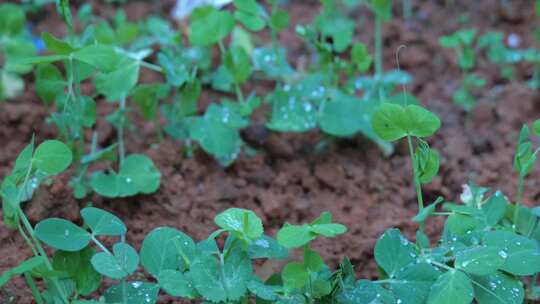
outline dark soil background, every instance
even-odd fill
[[[256,138],[264,142],[256,156],[243,155],[229,168],[223,169],[209,157],[198,152],[192,160],[182,156],[180,143],[167,139],[157,144],[154,126],[137,119],[135,129],[127,134],[127,151],[149,154],[162,174],[162,185],[156,194],[125,199],[109,200],[95,196],[81,201],[74,200],[68,185],[70,173],[39,189],[32,201],[23,207],[33,223],[48,217],[62,217],[80,223],[79,210],[91,202],[96,206],[111,211],[124,220],[129,229],[127,240],[137,248],[150,230],[159,226],[175,226],[200,241],[216,228],[212,220],[216,214],[232,206],[252,209],[262,218],[268,233],[274,235],[284,222],[298,223],[310,221],[324,211],[331,211],[336,221],[348,226],[349,232],[333,240],[320,240],[315,244],[330,265],[335,266],[345,255],[350,257],[359,275],[364,278],[376,278],[376,270],[372,252],[377,237],[390,227],[401,228],[411,239],[417,226],[409,220],[417,211],[407,147],[398,143],[395,155],[385,159],[377,147],[362,137],[339,141],[328,150],[317,155],[312,152],[321,136],[317,131],[306,134],[269,134],[253,128],[244,133],[245,138]],[[424,188],[427,202],[442,194],[447,200],[457,200],[463,184],[473,179],[479,185],[501,190],[511,197],[515,196],[516,176],[512,169],[512,159],[518,132],[522,124],[540,117],[540,99],[537,92],[528,88],[525,82],[532,74],[532,66],[518,66],[515,80],[507,82],[499,78],[499,69],[480,57],[477,72],[488,80],[486,88],[477,96],[480,102],[471,121],[467,123],[465,113],[452,103],[451,96],[461,77],[452,52],[438,46],[438,36],[451,33],[459,28],[475,26],[482,32],[495,30],[521,37],[520,49],[534,46],[533,32],[536,25],[533,0],[506,1],[502,0],[451,1],[453,6],[446,6],[445,1],[413,1],[415,17],[409,24],[402,20],[399,0],[394,7],[395,19],[384,26],[384,69],[396,69],[395,53],[400,45],[406,45],[400,51],[400,66],[415,78],[407,90],[417,96],[422,103],[441,117],[442,127],[429,143],[441,153],[441,170],[435,181]],[[33,92],[33,75],[27,76],[27,89],[23,96],[0,105],[0,176],[5,176],[13,166],[17,154],[35,133],[38,141],[56,137],[56,129],[45,121],[50,111]],[[289,60],[294,66],[307,59],[308,51],[294,32],[294,25],[310,22],[319,9],[318,1],[293,0],[288,3],[287,9],[291,15],[291,25],[279,38],[288,49]],[[0,221],[0,272],[12,267],[32,254],[16,231],[7,230]],[[136,20],[154,13],[169,14],[174,1],[129,1],[125,7],[129,20]],[[29,291],[21,280],[13,280],[0,291],[0,302],[32,303]],[[358,40],[372,46],[373,16],[365,7],[351,13],[358,25]],[[46,13],[30,17],[37,24],[36,33],[45,30],[61,35],[66,31],[54,12],[54,6],[49,6]],[[540,197],[540,170],[535,170],[528,180],[524,196],[525,204],[535,205]],[[97,127],[103,144],[114,139],[114,130],[101,120]],[[96,15],[111,16],[112,10],[100,2],[92,1]],[[441,222],[429,221],[427,229],[433,238],[441,230]],[[114,109],[101,100],[98,105],[100,118]],[[144,69],[141,76],[142,81],[155,80],[157,76]],[[215,101],[216,93],[206,92],[202,104]],[[253,87],[262,93],[269,84],[257,84]],[[162,296],[159,303],[177,303]],[[268,270],[281,265],[267,265]]]

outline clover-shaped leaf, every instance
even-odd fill
[[[99,252],[92,257],[91,262],[94,268],[101,274],[114,279],[121,279],[131,274],[136,270],[139,263],[139,257],[135,249],[126,243],[118,243],[113,246],[113,250],[112,254],[108,252]]]

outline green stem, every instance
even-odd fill
[[[117,129],[118,143],[118,147],[120,163],[120,167],[123,163],[125,158],[125,154],[124,133],[124,125],[123,121],[121,121]],[[123,96],[120,99],[120,103],[119,108],[121,115],[125,115],[126,102],[126,98],[127,97]]]
[[[36,301],[37,304],[42,304],[44,303],[40,293],[32,277],[29,273],[30,272],[24,272],[23,277],[24,275],[25,280],[31,291],[35,301]]]
[[[409,22],[412,16],[412,5],[411,0],[402,0],[403,15],[405,20]]]
[[[238,101],[243,104],[245,101],[244,96],[243,94],[239,83],[235,82],[235,91]]]
[[[513,223],[514,231],[516,230],[519,217],[519,211],[522,197],[524,189],[524,176],[520,175],[519,175],[517,192],[516,197],[513,218]]]
[[[225,47],[222,40],[220,40],[219,42],[218,40],[218,45],[221,55],[222,58],[224,56],[226,52]]]
[[[381,17],[377,15],[375,21],[375,69],[376,75],[380,77],[382,74],[382,19]]]
[[[92,234],[91,239],[103,252],[104,252],[110,255],[114,255],[94,236]]]
[[[417,195],[417,199],[419,211],[420,211],[424,208],[421,184],[418,177],[416,158],[414,152],[414,150],[411,136],[407,136],[407,139],[409,151],[411,157],[411,161],[413,168],[413,173],[414,183]]]
[[[163,68],[157,65],[141,60],[140,63],[141,66],[157,72],[162,73],[163,73]]]
[[[27,234],[22,227],[20,221],[17,221],[17,228],[19,232],[27,244],[30,248],[34,256],[39,256],[39,254],[36,248],[30,239]]]
[[[34,243],[40,256],[44,258],[44,263],[48,270],[53,271],[52,265],[48,257],[36,236],[35,237],[35,232],[32,226],[25,215],[21,208],[18,208],[19,217],[21,220],[25,229],[29,232],[30,236]],[[55,287],[59,292],[62,299],[64,303],[68,304],[69,302],[66,295],[64,294],[64,290],[61,288],[57,278],[53,277],[51,280],[55,286]]]

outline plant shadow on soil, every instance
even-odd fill
[[[410,219],[417,211],[407,147],[398,144],[395,154],[386,159],[374,145],[361,137],[339,141],[324,152],[317,154],[310,152],[322,137],[318,132],[303,134],[269,134],[256,126],[244,131],[244,139],[255,138],[262,143],[256,156],[243,155],[231,167],[223,169],[209,157],[198,153],[190,160],[180,154],[180,143],[166,139],[157,146],[155,128],[139,119],[134,119],[136,132],[127,132],[127,151],[145,153],[151,157],[163,175],[161,188],[156,194],[125,199],[108,200],[95,196],[79,201],[75,200],[68,185],[70,173],[64,175],[50,186],[45,186],[38,190],[32,202],[25,204],[26,213],[34,223],[47,217],[62,217],[80,223],[79,210],[91,201],[95,206],[111,211],[124,220],[129,230],[127,240],[138,249],[146,233],[158,226],[174,226],[200,240],[215,229],[213,219],[216,214],[232,206],[252,209],[262,218],[268,233],[274,235],[284,222],[298,223],[310,221],[324,211],[331,211],[335,221],[346,225],[350,231],[336,239],[317,241],[315,245],[331,266],[336,266],[345,254],[350,257],[360,277],[375,278],[377,273],[372,251],[376,239],[388,227],[396,227],[412,238],[417,227]],[[401,20],[399,10],[393,11],[398,17],[383,28],[385,69],[396,68],[395,51],[401,45],[407,45],[400,52],[400,67],[414,76],[414,83],[407,87],[426,107],[441,117],[442,128],[429,143],[441,153],[441,169],[437,178],[425,188],[426,201],[431,201],[441,194],[448,200],[458,200],[462,184],[472,180],[482,186],[489,186],[513,197],[516,187],[516,178],[512,168],[513,152],[521,124],[540,117],[540,99],[537,93],[527,88],[525,82],[531,73],[531,67],[519,66],[514,82],[504,82],[498,76],[498,71],[481,58],[478,71],[489,81],[472,122],[466,126],[464,113],[451,102],[451,95],[458,85],[460,75],[451,52],[438,46],[438,36],[452,32],[460,27],[455,21],[462,12],[467,12],[471,21],[467,26],[518,34],[522,39],[522,47],[533,46],[534,1],[513,1],[506,8],[497,0],[457,1],[454,8],[444,8],[444,1],[413,1],[417,18],[408,25]],[[45,122],[49,111],[34,93],[30,75],[25,94],[15,100],[0,105],[0,140],[3,144],[0,154],[0,176],[5,176],[12,167],[17,154],[35,133],[39,141],[57,136],[54,128]],[[287,8],[293,22],[280,38],[289,49],[289,61],[295,64],[308,53],[294,33],[294,25],[309,22],[318,9],[317,1],[290,1]],[[14,231],[7,230],[0,220],[0,273],[31,255],[21,237]],[[152,12],[170,12],[171,1],[159,1],[159,5],[144,1],[132,1],[126,7],[128,18],[135,20]],[[364,8],[352,13],[359,26],[357,39],[371,46],[373,21],[369,12]],[[17,303],[32,303],[31,297],[22,280],[14,280],[0,291],[0,297],[15,296]],[[536,169],[528,180],[523,203],[531,205],[540,198],[540,172]],[[38,22],[37,31],[48,30],[60,36],[62,28],[53,9]],[[97,127],[103,145],[115,138],[114,130],[101,120]],[[427,224],[427,232],[432,238],[440,232],[442,222],[432,221]],[[103,117],[113,109],[101,101],[98,117]],[[204,92],[203,106],[217,97],[216,93]],[[108,10],[96,1],[92,1],[97,15]],[[263,93],[270,85],[262,83],[249,88]],[[156,79],[154,74],[145,71],[140,78],[148,82]],[[266,265],[260,270],[268,272],[280,265]],[[159,303],[177,303],[163,295]]]

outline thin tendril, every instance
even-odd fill
[[[398,71],[401,72],[400,64],[399,59],[399,53],[403,48],[407,48],[407,46],[405,45],[400,45],[396,50],[395,57]],[[407,91],[405,83],[402,83],[402,88],[404,105],[407,105],[407,98],[406,93],[407,95]]]

